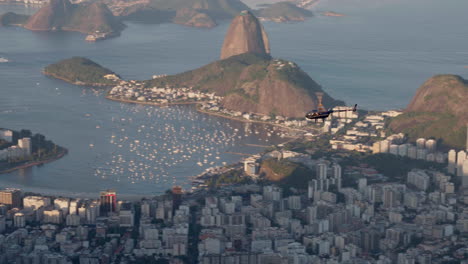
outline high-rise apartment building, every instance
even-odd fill
[[[416,141],[416,145],[418,149],[424,149],[426,144],[426,139],[424,138],[418,138]]]
[[[23,149],[26,156],[28,156],[32,154],[32,147],[31,138],[27,138],[27,137],[18,140],[18,146],[22,149]]]
[[[326,179],[327,177],[327,171],[328,169],[327,164],[323,163],[318,163],[316,166],[316,175],[318,179]]]
[[[463,176],[463,164],[466,158],[466,152],[464,151],[459,151],[457,154],[457,176]]]
[[[102,191],[100,194],[100,209],[101,213],[106,214],[116,212],[117,200],[116,195],[116,191],[114,190],[108,190],[106,191]]]
[[[461,181],[463,187],[468,187],[468,159],[465,159],[465,160],[462,167],[463,172],[462,181],[462,183]]]
[[[21,191],[17,189],[7,189],[0,191],[0,203],[3,204],[7,205],[11,208],[19,208],[21,205]]]
[[[456,167],[457,159],[457,152],[453,149],[448,152],[448,172],[455,175],[457,166]]]

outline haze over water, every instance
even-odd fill
[[[0,28],[0,57],[7,57],[12,62],[0,64],[0,126],[15,129],[25,128],[39,133],[70,150],[69,156],[41,167],[0,176],[0,185],[21,187],[41,191],[94,193],[105,188],[116,188],[119,193],[134,194],[150,194],[164,191],[175,183],[187,186],[186,177],[200,173],[205,168],[225,162],[231,163],[239,160],[240,156],[225,153],[226,151],[254,153],[262,149],[243,145],[250,142],[265,145],[285,141],[277,137],[268,137],[259,125],[251,130],[260,132],[244,136],[245,124],[200,114],[189,106],[163,108],[122,104],[106,100],[102,94],[89,88],[71,85],[42,76],[41,69],[48,64],[73,56],[85,56],[113,70],[126,79],[149,79],[154,74],[171,74],[196,68],[217,59],[228,26],[227,22],[213,29],[194,29],[172,24],[148,25],[129,23],[120,37],[96,43],[85,43],[83,35],[75,33],[40,33],[14,27]],[[314,7],[317,16],[304,23],[281,24],[264,23],[271,42],[273,56],[294,61],[335,98],[344,100],[349,104],[357,103],[365,108],[382,110],[405,107],[418,87],[433,74],[446,73],[459,74],[467,78],[468,33],[457,25],[468,24],[468,18],[464,13],[468,6],[468,1],[460,0],[443,1],[431,0],[327,0]],[[174,153],[174,147],[186,150],[188,145],[205,145],[208,149],[185,158],[186,153]],[[0,13],[8,11],[30,13],[35,10],[17,5],[0,5]],[[347,15],[339,18],[319,16],[319,11],[334,11]],[[124,173],[115,168],[118,162],[126,163]],[[153,150],[159,151],[153,160],[146,159]],[[143,169],[140,175],[128,170],[129,166],[133,170]],[[195,163],[203,161],[210,154],[202,168]],[[135,160],[136,165],[128,166],[129,160]],[[137,140],[141,146],[130,146]],[[170,140],[177,133],[180,138]],[[186,132],[178,133],[183,126]]]

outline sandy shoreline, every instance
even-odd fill
[[[137,104],[150,105],[163,107],[173,105],[196,105],[196,111],[205,114],[224,118],[236,121],[247,123],[255,123],[273,126],[279,127],[284,129],[296,131],[301,132],[309,132],[309,131],[302,129],[288,127],[283,125],[269,122],[265,121],[252,120],[248,120],[243,118],[239,118],[231,116],[227,116],[223,114],[204,110],[200,109],[198,105],[206,101],[186,102],[176,102],[161,104],[162,103],[147,102],[143,102],[132,100],[116,98],[106,95],[106,98],[110,100],[124,103]]]

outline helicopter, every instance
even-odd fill
[[[357,105],[356,103],[352,109],[335,110],[333,109],[326,110],[322,104],[322,99],[323,93],[316,93],[318,100],[318,109],[308,112],[305,117],[308,119],[315,120],[316,124],[318,119],[322,119],[323,122],[325,122],[325,119],[329,117],[331,113],[340,112],[344,112],[349,111],[356,112],[357,110]]]

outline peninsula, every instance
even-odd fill
[[[63,60],[45,67],[43,73],[48,76],[63,80],[76,85],[97,86],[105,87],[108,86],[112,86],[118,84],[120,77],[113,72],[90,60],[82,57],[75,57]]]
[[[173,88],[188,87],[204,93],[212,93],[222,99],[218,102],[214,102],[205,108],[212,109],[224,109],[231,111],[245,113],[255,113],[262,116],[280,116],[288,118],[303,118],[305,112],[317,106],[315,93],[325,91],[293,62],[279,59],[275,59],[270,56],[270,49],[268,43],[268,38],[259,21],[250,11],[242,11],[232,22],[227,32],[219,60],[194,70],[174,75],[154,79],[145,82],[145,88],[150,90],[156,87],[168,87]],[[324,93],[323,102],[329,107],[344,103],[331,98],[328,94]]]
[[[74,58],[51,65],[45,68],[44,73],[51,76],[76,84],[103,86],[115,84],[108,94],[109,99],[118,101],[161,105],[179,103],[200,103],[199,110],[208,113],[233,118],[274,122],[289,119],[298,120],[296,125],[303,126],[305,113],[319,105],[315,93],[323,93],[323,103],[330,107],[344,104],[344,102],[333,99],[295,63],[290,61],[271,58],[267,35],[258,19],[249,11],[242,11],[238,16],[234,18],[227,32],[220,56],[221,60],[213,62],[197,69],[174,75],[164,76],[154,76],[153,80],[139,81],[123,81],[119,79],[109,80],[109,74],[117,76],[112,72],[87,59],[81,58]]]
[[[16,170],[48,163],[63,157],[69,150],[55,144],[51,140],[46,140],[45,136],[38,134],[32,134],[31,131],[27,130],[16,131],[7,129],[0,128],[0,173],[8,173]]]

